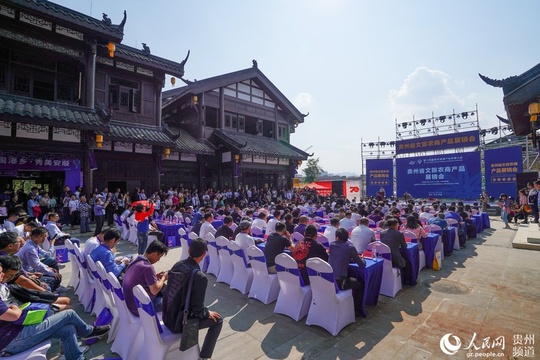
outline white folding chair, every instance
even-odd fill
[[[323,327],[335,337],[346,325],[355,322],[354,305],[352,290],[339,290],[335,282],[332,267],[325,261],[319,258],[311,258],[306,261],[306,265],[313,295],[311,304],[306,321],[306,325],[317,325]]]
[[[143,337],[140,318],[132,314],[127,307],[124,296],[123,290],[116,276],[111,272],[107,273],[107,278],[110,284],[111,284],[113,297],[118,311],[118,324],[114,330],[112,328],[110,332],[115,331],[114,337],[114,341],[111,346],[111,351],[117,353],[124,359],[131,359],[136,358],[136,354],[138,354],[142,345]],[[117,330],[122,329],[121,332]]]
[[[390,248],[385,244],[379,241],[369,243],[368,248],[369,251],[373,251],[373,247],[377,246],[376,247],[376,251],[378,256],[383,258],[383,276],[380,290],[380,294],[391,297],[393,297],[402,289],[401,272],[396,268],[392,267],[391,253]]]
[[[253,273],[252,268],[248,267],[248,262],[246,256],[243,249],[237,244],[233,241],[229,241],[228,247],[231,253],[231,260],[234,270],[230,285],[231,289],[235,289],[239,291],[243,294],[248,293],[251,287],[253,279]]]
[[[297,262],[288,254],[282,253],[277,255],[275,260],[278,280],[280,285],[280,289],[275,308],[273,312],[286,315],[297,321],[304,317],[308,313],[312,297],[311,287],[308,285],[302,287],[301,278],[298,268]]]
[[[425,252],[423,250],[419,250],[419,260],[418,273],[422,269],[426,267],[426,262],[427,260],[425,256]],[[412,243],[418,243],[418,240],[416,234],[409,230],[403,230],[402,232],[405,237],[410,239]]]
[[[217,277],[219,274],[220,265],[219,258],[218,249],[215,237],[212,233],[207,233],[205,240],[207,241],[207,252],[209,259],[209,264],[206,272],[214,275]]]
[[[234,272],[234,268],[231,259],[231,254],[229,250],[228,245],[230,241],[223,236],[219,236],[216,241],[218,248],[218,252],[220,264],[220,268],[218,276],[216,282],[223,282],[229,285],[231,284],[232,279]]]
[[[73,289],[76,289],[78,285],[79,281],[79,266],[77,261],[75,257],[76,257],[75,250],[72,248],[77,245],[75,245],[68,239],[65,240],[65,245],[68,250],[68,255],[71,265],[71,272],[70,279],[67,285],[73,287]]]
[[[129,224],[129,234],[128,241],[135,245],[138,245],[137,232],[137,222],[134,215],[133,215],[127,218],[127,220]]]
[[[18,360],[47,360],[47,352],[51,346],[51,341],[47,340],[27,350],[17,354],[6,357],[3,359]]]
[[[457,220],[450,218],[446,218],[445,221],[447,222],[448,226],[450,226],[454,227],[455,235],[455,240],[453,250],[460,250],[459,239],[459,228],[458,230],[459,225]]]
[[[122,221],[120,217],[116,214],[113,214],[114,221],[116,229],[119,229],[117,230],[122,231],[123,229],[122,225]]]
[[[121,216],[122,224],[122,239],[126,241],[128,241],[130,232],[129,231],[129,225],[127,221],[124,217]]]
[[[80,277],[79,284],[75,292],[78,297],[79,301],[83,306],[86,312],[92,311],[93,303],[93,291],[93,279],[90,279],[88,268],[88,264],[86,260],[80,250],[78,246],[74,245],[73,248],[75,252],[75,258],[79,267],[79,273]]]
[[[322,244],[325,248],[329,248],[330,243],[329,239],[324,236],[323,234],[319,233],[318,232],[316,241]]]
[[[255,226],[251,228],[251,235],[254,237],[263,238],[264,236],[262,229],[256,226]]]
[[[435,224],[430,224],[426,225],[426,229],[427,228],[429,232],[439,234],[439,237],[436,244],[435,248],[435,252],[437,251],[441,251],[441,260],[444,260],[444,244],[442,241],[442,237],[443,233],[441,227]]]
[[[140,348],[138,360],[146,360],[150,359],[161,360],[167,357],[178,359],[198,359],[200,350],[198,344],[184,352],[179,350],[179,345],[181,338],[181,334],[173,334],[157,317],[152,303],[148,295],[141,285],[137,285],[133,290],[134,296],[139,301],[138,308],[139,315],[141,322],[144,337],[143,344],[145,345]]]
[[[260,249],[255,246],[250,246],[246,251],[252,268],[253,276],[253,280],[248,297],[256,299],[265,304],[268,304],[276,300],[278,296],[280,288],[278,279],[276,274],[268,274],[268,270],[264,253]]]
[[[114,339],[118,331],[119,317],[118,311],[113,295],[112,285],[108,279],[107,273],[104,267],[99,260],[95,265],[100,278],[105,302],[105,306],[109,311],[113,318],[111,324],[110,323],[111,328],[108,334],[108,338],[107,343],[111,343]]]
[[[236,229],[238,225],[237,224],[233,222],[231,226],[231,230],[234,232]]]
[[[89,275],[89,280],[95,296],[95,302],[93,307],[90,313],[96,315],[94,316],[99,316],[105,307],[105,300],[102,288],[101,280],[99,274],[98,274],[96,265],[90,255],[87,255],[87,260]]]
[[[189,251],[188,253],[189,247],[189,243],[187,238],[185,229],[181,228],[179,228],[178,232],[180,236],[180,240],[181,250],[180,260],[184,260],[188,258],[189,256]]]
[[[304,237],[301,233],[297,232],[293,232],[292,237],[294,245],[295,244],[304,239]]]

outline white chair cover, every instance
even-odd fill
[[[68,250],[68,257],[70,261],[71,265],[71,272],[70,279],[67,285],[73,287],[73,289],[76,289],[79,283],[79,266],[77,261],[76,258],[75,250],[72,248],[77,245],[75,245],[68,239],[65,240],[65,245]]]
[[[316,241],[320,243],[327,248],[329,248],[330,243],[329,239],[322,234],[320,233],[318,233]]]
[[[87,254],[87,260],[90,284],[91,284],[93,291],[95,295],[95,302],[93,307],[90,313],[94,315],[98,317],[105,307],[105,301],[103,292],[101,286],[101,280],[97,271],[96,265],[92,258]]]
[[[104,267],[100,261],[95,263],[101,282],[101,289],[102,287],[105,302],[105,306],[110,312],[113,318],[111,324],[111,328],[108,334],[107,344],[113,341],[118,331],[119,317],[118,310],[113,297],[112,285],[108,279],[107,273]]]
[[[265,304],[268,304],[277,300],[280,288],[278,279],[276,274],[268,274],[268,270],[264,253],[260,249],[255,246],[251,246],[246,250],[252,268],[253,276],[253,280],[248,297],[256,299]]]
[[[191,348],[184,352],[179,351],[179,345],[181,338],[181,334],[174,334],[160,321],[156,318],[156,314],[152,303],[148,295],[141,285],[137,285],[133,290],[135,298],[139,301],[138,311],[142,326],[142,332],[144,336],[143,345],[140,350],[138,360],[146,360],[150,359],[161,360],[165,359],[166,357],[178,359],[198,359],[200,350],[198,345]],[[161,333],[158,327],[158,325],[161,329]]]
[[[47,352],[51,346],[51,341],[47,340],[25,351],[8,357],[4,357],[4,359],[17,360],[47,360]]]
[[[212,233],[207,233],[205,240],[207,241],[207,249],[208,247],[207,253],[209,258],[209,262],[207,270],[207,273],[210,273],[217,277],[219,274],[220,265],[219,258],[218,250],[216,240]]]
[[[289,254],[281,253],[275,259],[277,274],[280,287],[280,291],[277,300],[274,312],[286,315],[297,321],[307,315],[310,305],[312,297],[311,286],[301,286],[301,278],[297,263]]]
[[[368,244],[368,250],[373,251],[373,247],[377,246],[376,247],[376,251],[378,256],[383,258],[384,261],[383,266],[383,277],[380,292],[380,294],[391,297],[394,297],[398,291],[402,289],[401,273],[399,272],[397,268],[392,267],[391,254],[390,248],[386,245],[379,241]],[[389,254],[385,256],[385,254]]]
[[[78,297],[80,303],[83,305],[85,312],[91,311],[93,305],[92,301],[93,297],[93,286],[90,282],[94,280],[90,278],[89,273],[87,269],[88,265],[86,260],[80,251],[78,246],[74,245],[73,248],[75,252],[75,258],[77,262],[79,269],[79,273],[80,277],[79,284],[75,292]]]
[[[136,358],[136,354],[138,354],[142,345],[143,337],[140,318],[132,314],[127,307],[122,288],[118,280],[114,274],[110,272],[107,275],[107,279],[111,285],[113,297],[117,308],[119,320],[114,340],[111,347],[111,351],[117,353],[124,359],[129,359]],[[120,331],[117,329],[123,329]]]
[[[218,276],[216,282],[223,282],[230,285],[233,277],[234,271],[233,265],[231,259],[231,254],[228,247],[229,241],[224,236],[219,236],[216,241],[218,248],[218,252],[220,264],[220,268]]]
[[[181,253],[180,260],[184,260],[188,258],[189,256],[189,243],[186,235],[187,235],[186,231],[182,228],[179,228],[178,232],[180,236]]]
[[[308,314],[306,322],[307,325],[317,325],[323,327],[335,337],[346,325],[355,322],[354,305],[352,294],[352,290],[338,290],[334,279],[332,267],[325,261],[319,258],[311,258],[306,261],[306,264],[313,294],[311,305]]]
[[[129,239],[129,228],[127,222],[127,220],[123,217],[121,217],[122,223],[122,239],[126,241],[130,240]]]
[[[230,285],[231,289],[239,290],[243,294],[248,293],[251,287],[253,279],[253,273],[252,268],[248,267],[248,262],[246,256],[243,249],[237,244],[233,241],[229,241],[228,248],[231,253],[231,260],[234,270],[233,276]]]
[[[127,221],[129,225],[129,234],[128,241],[135,245],[138,245],[137,232],[137,222],[134,215],[130,215],[132,216],[128,217]]]
[[[262,229],[256,226],[255,226],[251,228],[251,235],[254,237],[262,238],[264,235]]]
[[[295,244],[300,241],[304,239],[304,237],[301,233],[297,232],[293,232],[292,237],[294,245]]]

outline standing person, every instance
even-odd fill
[[[510,229],[510,227],[508,223],[508,216],[510,213],[510,201],[508,198],[507,194],[503,193],[500,196],[500,200],[498,204],[501,209],[501,218],[503,221],[505,225],[505,229]]]
[[[212,355],[223,324],[220,314],[214,311],[209,310],[204,304],[204,302],[208,280],[203,272],[200,271],[199,264],[205,256],[207,251],[207,246],[205,240],[198,238],[191,242],[189,249],[189,257],[176,263],[169,272],[169,280],[168,291],[163,302],[163,323],[174,333],[181,333],[183,329],[182,325],[183,313],[187,297],[190,295],[189,318],[199,318],[199,329],[209,328],[200,352],[200,358],[205,359],[210,359]],[[191,294],[187,293],[189,279],[194,270],[198,270],[194,275]]]
[[[487,192],[488,191],[484,191],[480,199],[481,201],[482,208],[482,212],[487,212],[487,210],[489,207],[489,196]]]
[[[94,217],[96,225],[95,231],[94,232],[94,236],[97,236],[101,231],[104,223],[105,217],[105,209],[108,204],[108,202],[103,203],[102,197],[98,196],[97,195],[95,202],[94,209]]]
[[[528,204],[530,207],[534,218],[533,223],[539,223],[539,212],[538,201],[539,197],[538,194],[538,190],[535,185],[534,182],[528,182],[527,186],[529,190],[528,197]]]
[[[72,227],[75,227],[78,223],[79,212],[78,209],[79,205],[79,201],[76,196],[75,194],[72,194],[68,203],[70,215],[70,222]]]
[[[150,225],[149,214],[143,218],[138,220],[137,226],[138,253],[139,255],[143,255],[146,249],[148,241],[148,234],[150,229]],[[134,209],[136,219],[137,217],[137,213],[141,214],[145,213],[145,208],[143,204],[137,204]]]
[[[79,200],[79,205],[78,209],[80,220],[80,233],[82,234],[91,231],[90,222],[91,207],[88,203],[85,196],[81,196]]]
[[[352,289],[354,302],[355,313],[358,317],[361,313],[361,307],[364,284],[356,278],[347,276],[349,262],[356,262],[361,268],[365,268],[366,264],[364,260],[358,254],[355,247],[348,239],[348,231],[344,228],[339,228],[335,234],[336,241],[330,243],[330,252],[328,261],[332,268],[336,282],[340,290]]]
[[[296,244],[293,254],[293,258],[297,261],[299,270],[301,274],[304,284],[306,285],[310,284],[309,278],[307,273],[306,264],[307,259],[311,258],[318,257],[325,261],[328,261],[328,254],[326,250],[322,244],[316,241],[317,235],[317,228],[313,225],[308,225],[305,229],[305,238]]]
[[[155,241],[149,245],[144,254],[133,260],[126,269],[123,279],[122,286],[126,304],[130,312],[136,316],[139,316],[135,299],[133,292],[133,288],[137,285],[141,285],[149,296],[153,304],[156,312],[162,312],[163,296],[161,292],[168,278],[167,272],[161,272],[156,274],[153,264],[157,263],[162,257],[168,253],[168,247],[161,242]]]

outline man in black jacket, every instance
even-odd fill
[[[205,295],[208,281],[205,275],[200,269],[199,264],[206,255],[207,247],[205,240],[198,238],[191,242],[189,250],[189,257],[176,263],[169,272],[167,293],[164,297],[163,306],[163,323],[174,333],[181,333],[183,329],[182,324],[183,312],[186,299],[188,295],[190,295],[189,318],[199,318],[199,329],[209,328],[200,353],[201,359],[207,359],[211,358],[222,327],[222,320],[220,314],[214,311],[209,310],[204,304]],[[187,294],[188,286],[191,273],[195,269],[200,271],[195,272],[191,293]]]
[[[326,250],[322,244],[316,241],[317,235],[317,228],[313,225],[308,225],[305,230],[305,238],[297,244],[294,250],[293,254],[293,258],[297,261],[299,270],[303,280],[304,284],[307,285],[310,283],[307,271],[306,264],[307,259],[311,258],[318,257],[325,261],[328,261],[328,254]]]

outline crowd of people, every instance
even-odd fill
[[[323,197],[310,189],[248,189],[236,192],[207,190],[200,194],[196,190],[170,189],[146,195],[144,189],[136,189],[131,195],[120,192],[96,191],[88,198],[77,189],[72,194],[66,186],[61,209],[44,208],[41,212],[30,212],[29,206],[10,206],[3,226],[6,231],[0,234],[0,264],[4,270],[0,309],[0,335],[10,333],[9,341],[0,342],[0,350],[7,354],[15,354],[37,344],[31,341],[26,348],[19,340],[31,336],[32,332],[13,327],[21,312],[17,309],[21,302],[20,288],[35,289],[45,298],[51,293],[55,298],[51,302],[59,312],[43,324],[43,336],[35,339],[60,338],[65,347],[64,352],[76,359],[83,358],[84,349],[74,347],[77,337],[100,336],[108,331],[108,327],[92,327],[82,323],[78,317],[70,312],[69,298],[59,296],[61,276],[58,270],[58,264],[51,255],[57,238],[64,236],[61,224],[80,225],[80,233],[90,232],[90,224],[95,223],[94,235],[85,242],[81,252],[102,263],[107,272],[113,273],[122,283],[126,304],[133,315],[139,316],[133,290],[136,285],[141,285],[149,295],[156,311],[163,311],[163,321],[171,331],[181,332],[182,307],[185,303],[187,281],[191,272],[196,271],[191,300],[191,316],[199,318],[199,327],[209,329],[201,351],[201,358],[210,358],[222,326],[221,316],[205,307],[204,302],[207,280],[199,265],[207,252],[206,234],[211,233],[235,241],[242,250],[263,241],[268,273],[276,273],[275,257],[287,249],[296,261],[304,284],[310,284],[305,261],[317,256],[331,265],[339,289],[352,289],[356,315],[361,313],[361,301],[364,285],[360,279],[348,276],[347,267],[351,261],[364,268],[363,252],[376,237],[369,224],[374,223],[380,229],[380,240],[390,248],[392,264],[407,275],[412,265],[400,252],[400,248],[407,247],[402,230],[410,231],[417,237],[420,250],[427,235],[423,229],[422,222],[435,224],[446,230],[446,219],[451,218],[458,222],[460,246],[465,247],[467,235],[472,226],[470,216],[484,204],[445,203],[408,200],[400,202],[389,199],[366,199],[356,203],[335,195]],[[139,223],[149,222],[137,230],[147,235],[155,218],[169,218],[189,224],[189,230],[197,234],[198,239],[191,242],[188,259],[178,262],[167,272],[156,273],[153,266],[169,251],[163,241],[155,241],[148,245],[138,236],[143,245],[139,247],[138,255],[116,257],[113,250],[122,237],[109,218],[110,213],[119,215],[123,219],[140,214]],[[328,243],[321,244],[317,222],[321,214],[329,217],[329,223],[323,234]],[[61,330],[49,330],[57,323],[68,324],[76,329],[68,336]],[[147,200],[152,209],[131,205],[138,200]],[[268,236],[265,240],[253,236],[255,228]],[[223,225],[215,229],[212,224],[217,217],[223,220]],[[36,201],[39,195],[32,193],[28,195],[28,201]],[[46,252],[42,243],[50,238],[50,247]],[[292,240],[295,233],[301,235],[297,242]],[[54,210],[61,210],[62,217]]]

